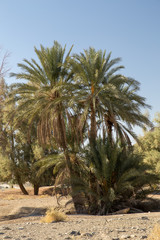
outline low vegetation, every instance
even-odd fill
[[[46,213],[46,214],[41,220],[42,223],[50,223],[55,222],[66,221],[67,219],[67,217],[65,213],[58,211],[53,208],[49,208]]]

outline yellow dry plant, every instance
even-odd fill
[[[42,223],[49,223],[62,221],[66,221],[67,219],[67,217],[65,213],[58,211],[57,211],[53,208],[49,208],[46,212],[46,214],[41,220]]]
[[[147,240],[160,240],[160,224],[156,224],[153,229],[149,236],[148,236]]]

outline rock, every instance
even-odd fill
[[[131,227],[131,229],[138,229],[138,227]]]
[[[3,227],[3,230],[11,230],[11,228],[7,227]]]
[[[128,235],[123,235],[119,238],[122,239],[127,239],[131,237]]]
[[[11,237],[10,236],[6,236],[2,239],[11,239]]]
[[[3,235],[5,233],[1,232],[0,231],[0,235]]]
[[[24,227],[20,227],[17,229],[22,230],[24,229]]]
[[[107,218],[106,223],[109,222],[113,221],[113,219],[108,219]]]
[[[126,232],[126,230],[118,230],[117,229],[118,233],[122,232]]]
[[[144,216],[139,219],[145,220],[149,220],[149,218],[145,216]]]
[[[147,239],[147,237],[148,236],[145,235],[141,236],[140,240],[141,239]]]
[[[84,233],[83,236],[92,237],[94,236],[95,232],[91,233]]]
[[[80,231],[74,231],[70,232],[70,235],[76,236],[81,235]]]

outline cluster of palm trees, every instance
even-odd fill
[[[90,48],[78,54],[71,54],[72,48],[66,54],[66,47],[63,48],[59,43],[55,41],[53,47],[47,48],[41,46],[39,51],[36,47],[35,50],[38,60],[31,59],[31,61],[26,60],[22,63],[18,65],[22,72],[11,74],[21,82],[12,85],[9,98],[6,102],[12,104],[14,108],[9,114],[9,118],[14,120],[14,126],[19,126],[25,123],[28,133],[28,142],[32,137],[33,129],[36,129],[36,136],[40,145],[45,149],[49,148],[53,150],[49,158],[41,159],[41,163],[50,162],[49,166],[53,165],[57,172],[57,176],[61,174],[68,176],[73,201],[77,212],[87,212],[97,214],[105,214],[111,209],[112,203],[123,196],[131,196],[148,181],[146,176],[144,182],[144,172],[148,177],[146,170],[148,166],[142,164],[140,157],[136,157],[132,151],[131,142],[131,137],[137,140],[137,137],[133,130],[133,126],[138,126],[143,127],[151,124],[147,117],[142,114],[142,108],[149,108],[150,106],[146,104],[145,99],[138,94],[139,84],[136,80],[123,76],[119,71],[124,67],[119,64],[120,58],[111,59],[111,52],[107,56],[105,51]],[[117,199],[116,194],[120,195]]]

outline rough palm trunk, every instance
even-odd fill
[[[93,158],[94,163],[98,163],[99,159],[99,154],[97,148],[96,140],[97,136],[96,121],[96,112],[93,100],[92,101],[90,105],[91,111],[91,121],[90,138],[90,146]],[[96,214],[98,207],[98,203],[94,196],[92,194],[88,194],[89,204],[89,213],[92,214]],[[90,173],[89,180],[89,184],[92,191],[93,192],[98,194],[97,189],[97,184],[96,179],[93,173],[91,171]],[[94,93],[94,88],[92,86],[92,98]]]
[[[96,113],[95,115],[95,110],[93,102],[92,101],[90,108],[91,106],[91,122],[90,137],[90,143],[93,147],[95,145],[96,139],[96,115],[95,117]]]
[[[38,195],[39,191],[39,184],[34,184],[34,195]]]
[[[105,122],[107,129],[107,133],[109,142],[112,146],[113,142],[113,132],[112,134],[113,123],[111,115],[109,111],[107,112],[109,113],[105,114]]]
[[[63,149],[66,161],[66,163],[70,176],[70,180],[71,190],[72,198],[76,212],[78,213],[82,213],[83,212],[82,208],[83,208],[79,203],[79,198],[74,193],[75,185],[74,180],[76,176],[76,173],[74,169],[73,163],[71,161],[69,153],[67,146],[66,135],[65,124],[63,119],[60,113],[58,116],[58,121],[60,132],[60,140],[61,146]]]
[[[107,123],[107,127],[108,139],[111,145],[113,144],[112,130],[112,125],[113,125],[111,121],[108,120]]]

